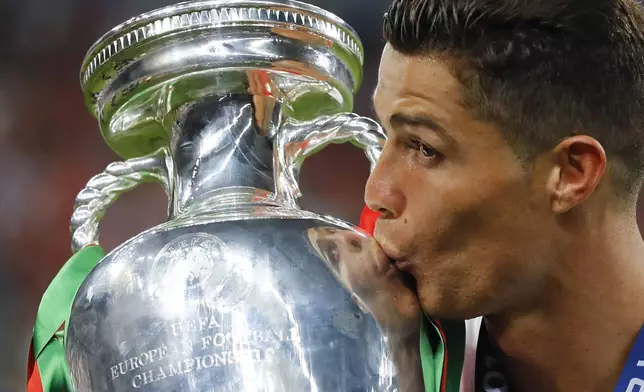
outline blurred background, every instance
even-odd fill
[[[0,0],[0,250],[0,388],[0,392],[24,391],[26,358],[34,317],[41,296],[50,281],[70,255],[70,239],[68,228],[74,198],[89,178],[117,158],[104,144],[96,123],[84,107],[78,79],[79,68],[86,51],[103,33],[132,16],[175,2],[170,0],[59,0],[48,2],[41,0]],[[302,172],[303,207],[314,211],[332,215],[357,223],[363,204],[363,189],[368,173],[368,162],[357,148],[346,145],[331,147],[307,161]],[[372,117],[369,101],[376,79],[378,60],[383,44],[381,36],[381,16],[389,0],[307,0],[339,15],[359,32],[365,46],[366,58],[364,83],[356,101],[355,112]],[[165,220],[166,200],[161,187],[145,185],[121,198],[105,217],[102,227],[102,244],[108,250],[141,231]]]
[[[96,122],[85,109],[79,83],[79,70],[86,51],[105,32],[128,18],[179,1],[165,0],[0,0],[0,350],[0,392],[25,391],[26,358],[34,317],[42,294],[58,270],[71,254],[68,228],[74,199],[90,177],[102,171],[107,164],[118,158],[104,143]],[[360,150],[349,145],[332,147],[306,161],[302,173],[303,206],[308,209],[337,216],[357,224],[362,206],[363,189],[368,173],[368,164]],[[355,112],[371,116],[369,98],[375,84],[379,54],[383,45],[381,34],[381,17],[389,0],[309,0],[309,2],[330,10],[344,19],[358,31],[364,43],[366,53],[365,78],[355,106]],[[122,197],[105,217],[102,226],[101,242],[108,250],[141,231],[165,220],[166,200],[160,186],[145,185],[135,191]]]

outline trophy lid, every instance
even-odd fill
[[[208,0],[185,2],[148,12],[124,22],[107,33],[90,48],[82,65],[80,80],[88,109],[97,118],[108,145],[123,157],[137,156],[159,147],[167,137],[161,130],[162,112],[193,99],[209,94],[238,93],[249,90],[248,72],[268,73],[275,88],[288,94],[295,112],[305,118],[352,109],[353,98],[362,81],[363,46],[356,32],[337,16],[316,6],[293,0]]]

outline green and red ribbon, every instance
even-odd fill
[[[98,246],[89,246],[82,249],[68,260],[49,285],[42,298],[36,317],[29,354],[27,378],[27,392],[73,392],[69,369],[65,358],[64,339],[65,325],[69,315],[74,297],[78,289],[89,273],[104,256],[104,250]]]

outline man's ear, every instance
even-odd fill
[[[586,135],[579,135],[563,139],[552,151],[553,165],[547,180],[547,190],[551,197],[551,207],[554,213],[563,213],[580,204],[595,191],[606,169],[607,161],[606,154],[601,144],[595,139]]]

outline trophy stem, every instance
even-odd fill
[[[201,203],[214,197],[220,200],[239,200],[239,198],[221,198],[229,189],[231,193],[239,194],[241,189],[253,189],[274,192],[275,186],[273,171],[273,146],[270,139],[280,125],[280,104],[270,96],[246,94],[226,94],[207,97],[181,106],[175,113],[172,129],[171,151],[175,168],[175,185],[172,191],[174,214],[182,213]]]

